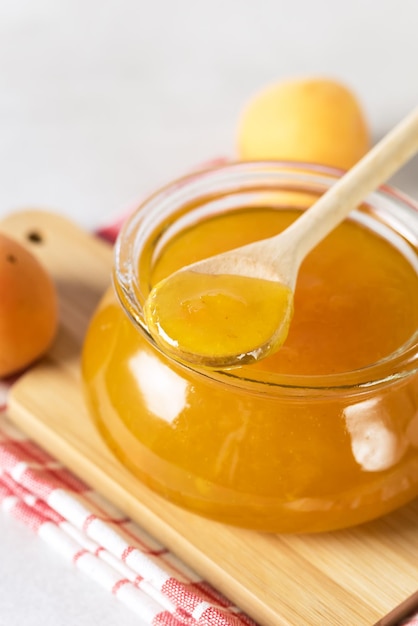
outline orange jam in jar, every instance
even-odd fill
[[[154,344],[143,318],[143,305],[153,285],[180,267],[211,255],[279,233],[334,182],[339,173],[320,167],[278,163],[244,163],[227,165],[197,173],[173,183],[151,197],[127,220],[115,247],[114,286],[108,290],[90,324],[83,351],[83,377],[88,402],[98,428],[113,452],[140,480],[167,499],[197,513],[230,524],[272,532],[315,532],[347,527],[381,516],[413,499],[418,491],[418,209],[410,200],[389,189],[376,191],[312,252],[302,264],[295,292],[294,314],[284,347],[260,362],[222,371],[185,366],[164,354]]]

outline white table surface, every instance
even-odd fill
[[[0,0],[0,216],[21,208],[40,207],[63,213],[88,229],[114,216],[160,184],[215,156],[233,155],[237,118],[247,99],[266,84],[289,76],[313,74],[333,76],[345,82],[359,95],[376,140],[418,103],[418,0],[351,0],[343,3],[333,0],[210,0]],[[142,625],[129,610],[55,553],[30,531],[0,511],[0,626]],[[393,181],[404,191],[418,199],[418,162],[415,158]]]

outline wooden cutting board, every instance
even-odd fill
[[[226,526],[198,517],[166,502],[143,486],[112,456],[95,430],[85,407],[80,382],[79,358],[84,335],[90,318],[109,281],[112,256],[110,246],[85,232],[62,217],[41,211],[26,211],[13,214],[2,221],[1,228],[21,241],[40,257],[54,277],[59,292],[61,323],[58,336],[47,357],[21,377],[13,388],[10,403],[10,418],[25,432],[135,520],[260,623],[267,626],[372,626],[418,589],[418,501],[387,517],[359,528],[319,535],[299,536],[263,534]],[[385,626],[396,623],[390,616],[378,623]],[[398,611],[398,620],[404,610]]]

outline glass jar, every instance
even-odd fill
[[[262,162],[227,164],[194,173],[163,188],[143,203],[126,222],[116,242],[113,282],[92,319],[83,350],[83,378],[87,399],[97,427],[114,454],[145,484],[169,500],[196,513],[233,525],[273,532],[320,532],[350,526],[381,516],[413,499],[418,494],[418,368],[417,329],[403,344],[384,358],[353,370],[331,374],[296,375],[268,372],[250,365],[222,372],[186,366],[161,353],[149,334],[141,311],[155,279],[154,271],[170,244],[209,217],[261,205],[275,211],[293,209],[304,210],[340,176],[339,171],[307,164]],[[417,272],[418,210],[414,202],[392,189],[384,188],[370,195],[350,217],[396,244]],[[186,245],[177,250],[177,265],[194,261]],[[216,237],[219,248],[234,244],[230,230]]]

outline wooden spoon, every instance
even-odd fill
[[[282,345],[287,335],[293,311],[293,294],[300,265],[307,254],[349,214],[366,196],[389,178],[418,151],[418,107],[402,121],[350,170],[342,177],[288,228],[278,235],[209,258],[181,269],[156,285],[148,297],[144,312],[149,331],[157,344],[174,357],[184,362],[215,368],[229,368],[263,358]]]

